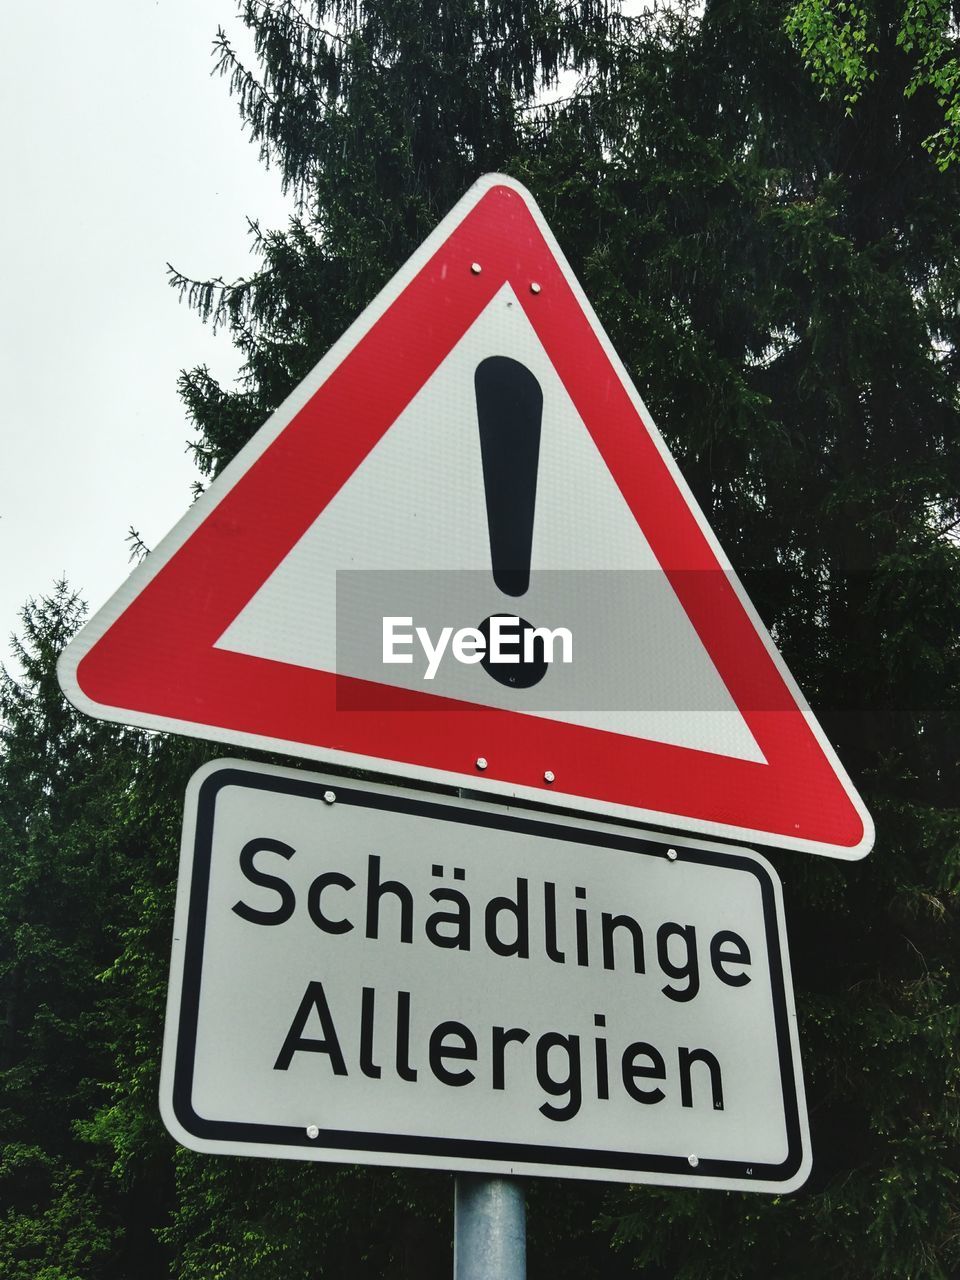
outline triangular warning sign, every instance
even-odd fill
[[[491,174],[477,184],[102,611],[83,630],[60,658],[60,682],[75,705],[102,718],[462,785],[685,830],[855,858],[869,852],[874,834],[869,816],[752,608],[529,194],[510,179]],[[504,646],[499,664],[489,656],[499,627]]]

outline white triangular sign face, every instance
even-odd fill
[[[218,647],[261,658],[356,677],[744,759],[764,759],[509,285],[505,285],[219,640]],[[522,597],[523,616],[554,627],[567,624],[577,648],[572,662],[555,664],[548,676],[529,688],[513,688],[490,678],[484,667],[445,657],[428,683],[422,645],[411,664],[383,665],[381,646],[350,645],[350,632],[365,628],[376,642],[381,636],[379,598],[398,588],[391,614],[401,607],[436,636],[443,625],[474,625],[493,613],[521,608],[521,602],[499,591],[490,570],[491,555],[474,392],[474,372],[483,359],[507,352],[534,374],[544,394],[529,587]],[[357,600],[356,617],[343,617],[351,595],[343,572],[383,574],[369,613]]]
[[[749,604],[528,194],[505,178],[482,179],[63,657],[60,678],[81,708],[109,718],[424,778],[463,781],[504,794],[845,857],[863,856],[873,841],[869,817]],[[489,645],[492,619],[511,615],[554,634],[552,662],[541,648],[516,667],[481,660],[475,628]]]

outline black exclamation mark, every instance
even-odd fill
[[[492,570],[495,585],[506,595],[520,597],[528,591],[536,502],[543,396],[538,380],[522,363],[507,357],[494,356],[481,361],[475,372],[475,387]],[[527,661],[525,633],[533,628],[522,619],[511,628],[502,630],[502,651],[514,660],[495,662],[490,659],[490,618],[479,626],[488,644],[483,666],[498,682],[515,687],[529,687],[539,681],[546,672],[542,641],[536,640]]]

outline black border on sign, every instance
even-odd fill
[[[533,1164],[627,1172],[669,1174],[684,1177],[730,1179],[772,1183],[789,1181],[802,1166],[803,1146],[773,880],[763,863],[734,853],[682,846],[682,860],[749,872],[760,882],[788,1149],[786,1159],[779,1164],[700,1158],[694,1174],[687,1157],[596,1149],[324,1129],[312,1140],[301,1127],[204,1119],[191,1104],[215,813],[218,793],[228,786],[239,786],[321,800],[329,782],[224,766],[206,777],[199,788],[172,1093],[173,1114],[185,1131],[198,1139],[343,1152],[418,1155]],[[359,784],[337,779],[335,802],[621,850],[663,859],[664,844],[601,830],[581,829],[574,823],[544,822],[516,814],[462,807],[414,794],[372,792]]]

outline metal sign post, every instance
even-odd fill
[[[454,1280],[526,1280],[526,1229],[525,1198],[522,1184],[515,1179],[462,1175],[457,1176],[455,1189]]]

